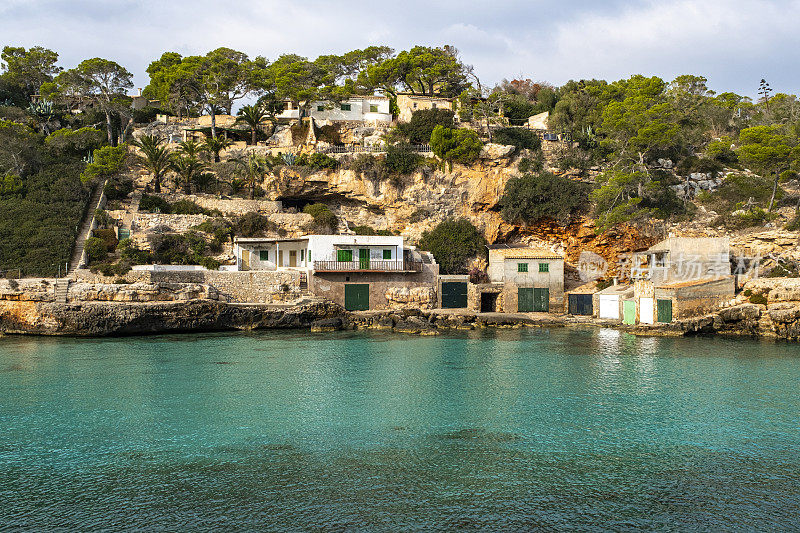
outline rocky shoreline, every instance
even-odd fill
[[[627,326],[614,321],[567,315],[478,313],[452,312],[445,310],[424,311],[416,309],[351,313],[332,303],[321,301],[307,301],[295,305],[233,304],[211,299],[195,299],[186,301],[130,302],[85,302],[70,304],[29,301],[0,301],[0,334],[90,337],[247,330],[292,329],[322,332],[345,330],[383,330],[416,335],[436,335],[450,331],[492,328],[549,327],[602,327],[618,329],[632,334],[662,336],[716,335],[762,337],[791,340],[800,340],[800,309],[771,309],[755,304],[743,304],[706,316],[682,320],[667,324]]]

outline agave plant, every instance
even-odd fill
[[[295,153],[284,153],[280,155],[284,162],[287,166],[291,166],[295,164],[297,157]]]
[[[48,119],[52,116],[53,112],[53,105],[52,101],[46,100],[41,100],[37,102],[31,102],[27,109],[28,112],[33,115],[42,118]]]

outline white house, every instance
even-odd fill
[[[340,102],[320,101],[311,102],[305,111],[290,101],[285,102],[285,109],[276,117],[280,119],[298,119],[309,115],[317,121],[351,121],[381,123],[392,123],[389,97],[371,95],[369,96],[352,96]]]
[[[404,271],[403,250],[403,236],[329,235],[310,235],[292,239],[236,238],[234,242],[237,270],[271,270],[290,269],[330,271],[362,270]]]

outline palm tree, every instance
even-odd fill
[[[234,160],[241,174],[249,186],[249,199],[254,199],[255,189],[258,180],[263,177],[265,173],[273,167],[264,157],[251,151],[246,158],[241,158]]]
[[[246,124],[250,127],[252,135],[252,140],[251,144],[255,145],[257,141],[257,133],[263,121],[270,116],[260,105],[250,105],[248,106],[243,106],[239,112],[235,123],[242,123]]]
[[[161,192],[161,179],[170,167],[170,151],[164,144],[164,139],[155,135],[143,135],[137,140],[132,141],[133,145],[139,148],[143,155],[138,156],[138,162],[140,166],[148,171],[153,175],[154,190],[157,194]]]
[[[214,155],[214,162],[220,162],[220,152],[232,145],[232,142],[228,139],[224,137],[213,137],[205,140],[203,146],[205,150]]]
[[[176,151],[180,154],[184,156],[198,158],[205,149],[203,144],[193,139],[189,139],[179,144]]]
[[[191,194],[191,185],[194,180],[195,176],[199,175],[206,167],[201,160],[194,156],[180,155],[175,154],[171,159],[169,168],[176,172],[179,177],[178,183],[183,185],[183,190],[186,195]]]

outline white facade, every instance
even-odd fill
[[[383,270],[403,270],[403,236],[321,235],[310,235],[294,239],[238,238],[234,242],[237,270],[275,270],[286,269],[315,270],[315,263],[322,268],[330,269],[338,267],[366,270],[372,268]]]
[[[313,102],[310,109],[310,116],[318,121],[356,121],[389,123],[393,120],[390,110],[389,98],[381,96],[354,96],[339,103],[320,101]]]

